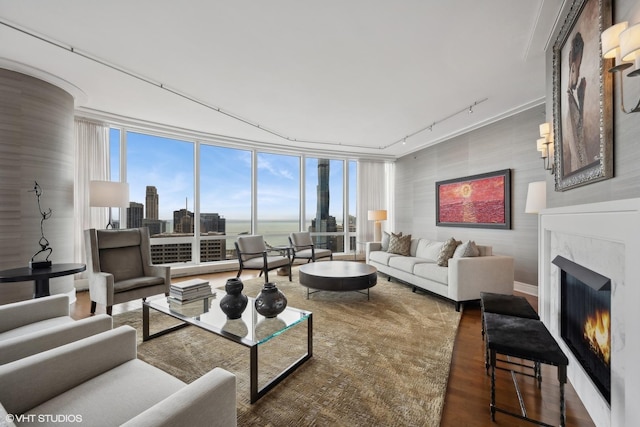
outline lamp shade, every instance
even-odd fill
[[[387,211],[385,210],[369,210],[368,213],[368,220],[372,220],[377,221],[386,220],[387,218]]]
[[[640,24],[635,24],[620,33],[620,44],[621,56],[623,61],[632,61],[636,60],[636,66],[640,55]]]
[[[90,181],[89,205],[92,207],[127,207],[129,204],[129,187],[128,183],[108,181]]]
[[[620,39],[620,33],[628,28],[628,22],[625,21],[612,26],[603,31],[601,35],[601,38],[603,57],[607,59],[615,58],[619,55]]]
[[[525,209],[525,213],[538,213],[542,210],[546,208],[546,181],[539,181],[530,183],[529,182],[528,189]]]
[[[551,127],[550,123],[546,122],[539,125],[540,136],[543,137],[547,137],[551,132]]]

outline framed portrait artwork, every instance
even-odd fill
[[[506,169],[493,172],[436,182],[436,226],[442,226],[505,229],[511,229],[511,169]]]
[[[600,38],[602,31],[612,24],[611,0],[573,0],[570,10],[553,46],[553,109],[555,144],[555,191],[563,191],[600,180],[611,178],[613,174],[613,143],[612,78],[611,73],[607,72],[612,60],[603,60]]]

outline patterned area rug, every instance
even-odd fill
[[[249,349],[195,327],[185,328],[138,345],[138,357],[188,383],[215,367],[221,367],[237,375],[238,426],[439,426],[455,337],[460,317],[452,303],[420,293],[412,293],[410,287],[378,277],[378,284],[371,289],[371,299],[358,292],[319,292],[306,299],[306,289],[298,283],[297,267],[292,280],[273,274],[270,278],[287,297],[289,306],[313,311],[313,357],[254,404],[249,404]],[[260,386],[264,385],[273,374],[282,371],[306,351],[306,323],[301,323],[259,347],[260,373]],[[129,324],[137,329],[141,341],[141,309],[113,316],[115,325]],[[177,322],[167,316],[151,311],[151,332]],[[244,294],[256,297],[264,281],[260,278],[245,281]]]

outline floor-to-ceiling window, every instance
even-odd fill
[[[264,236],[266,242],[272,246],[288,245],[288,237],[291,232],[299,231],[300,205],[300,157],[291,155],[271,154],[259,152],[257,156],[257,224],[256,233]]]
[[[262,234],[270,246],[288,245],[288,234],[295,231],[311,231],[316,242],[337,252],[352,250],[355,230],[355,190],[356,162],[345,159],[326,159],[309,157],[299,154],[270,153],[250,148],[234,148],[186,138],[159,136],[130,129],[113,127],[110,131],[110,180],[129,182],[130,200],[128,208],[114,210],[115,227],[126,228],[144,226],[149,228],[152,240],[152,257],[155,264],[196,264],[236,259],[234,243],[240,234]]]
[[[236,258],[234,243],[239,234],[251,234],[252,202],[252,151],[210,145],[200,144],[200,178],[199,183],[200,193],[200,262],[209,262]]]

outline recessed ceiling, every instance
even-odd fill
[[[56,77],[87,95],[75,99],[79,113],[111,115],[190,130],[195,132],[300,149],[389,158],[401,156],[543,102],[545,94],[545,46],[562,1],[465,0],[443,1],[404,1],[366,0],[303,2],[294,0],[258,1],[222,1],[200,0],[74,1],[0,0],[0,68],[9,62]],[[472,115],[467,111],[476,102]]]

